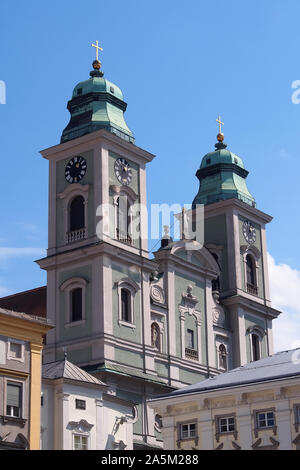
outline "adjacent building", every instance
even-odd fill
[[[66,359],[43,365],[42,376],[41,441],[41,449],[54,450],[131,450],[133,446],[133,437],[134,403],[129,403],[115,396],[109,389],[107,385],[70,362]]]
[[[152,400],[150,405],[154,412],[160,415],[163,425],[162,430],[165,449],[170,450],[187,449],[214,450],[300,450],[300,349],[289,351],[284,351],[263,359],[253,362],[217,376],[197,383]]]
[[[24,449],[37,450],[40,446],[41,363],[41,356],[43,345],[43,339],[52,326],[46,319],[0,308],[0,449]]]

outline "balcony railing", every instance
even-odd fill
[[[254,295],[258,295],[258,290],[257,286],[247,283],[247,292],[250,294]]]
[[[186,358],[192,359],[194,360],[198,360],[198,351],[194,350],[190,348],[185,348],[185,354]]]
[[[117,240],[118,240],[129,245],[132,245],[132,239],[129,234],[125,232],[120,230],[117,227],[116,232],[116,236]]]
[[[67,233],[67,242],[70,243],[77,241],[79,241],[85,239],[86,229],[84,228],[80,228],[82,229],[75,230]]]

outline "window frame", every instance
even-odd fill
[[[86,319],[86,300],[87,282],[84,278],[74,277],[62,282],[64,283],[60,286],[60,290],[65,294],[65,323],[64,327],[67,328],[80,325],[85,323]],[[72,321],[72,307],[71,296],[71,292],[77,288],[82,288],[82,316],[81,320],[76,321]]]
[[[187,420],[189,421],[179,422],[177,423],[178,439],[180,441],[184,441],[197,439],[198,437],[198,431],[197,420]],[[182,432],[182,427],[184,426],[188,426],[188,435],[187,437],[183,437]],[[195,426],[195,435],[191,435],[190,432],[190,427],[191,425]]]
[[[7,343],[7,360],[11,360],[16,361],[23,363],[25,362],[25,345],[24,341],[15,339],[13,338],[8,338]],[[13,357],[11,354],[11,343],[20,344],[21,346],[21,357]]]
[[[227,413],[229,414],[216,415],[214,416],[215,426],[215,431],[216,441],[219,442],[221,436],[232,435],[233,435],[235,440],[237,439],[238,435],[236,413]],[[221,420],[223,419],[227,419],[225,420],[233,419],[234,421],[234,428],[233,430],[221,431]]]
[[[4,409],[4,413],[5,419],[12,420],[23,420],[24,418],[24,387],[25,383],[23,381],[11,378],[5,378],[5,392]],[[19,396],[20,401],[19,412],[19,416],[15,416],[10,414],[7,414],[7,407],[12,405],[7,405],[8,397],[8,385],[10,384],[14,384],[20,388],[20,398]]]
[[[135,297],[137,293],[140,288],[138,284],[134,281],[129,278],[123,278],[116,282],[115,284],[117,288],[118,298],[118,308],[119,312],[118,317],[118,325],[124,326],[132,328],[136,328],[135,309]],[[130,297],[130,320],[129,322],[122,320],[122,300],[121,295],[122,289],[129,291]]]
[[[86,400],[75,398],[75,409],[80,410],[86,410]],[[85,405],[81,406],[77,406],[80,404],[78,403],[82,403]]]
[[[196,351],[195,346],[195,331],[193,329],[189,328],[187,328],[187,335],[188,343],[186,347],[191,350]],[[192,340],[191,342],[189,341]],[[193,334],[190,334],[191,333]]]
[[[300,427],[300,403],[296,403],[293,405],[294,415],[294,423],[295,431],[298,432]]]
[[[74,184],[67,185],[64,191],[58,194],[58,199],[62,200],[64,217],[64,229],[65,245],[72,245],[75,243],[84,243],[84,241],[88,236],[88,202],[89,190],[90,186],[89,184],[73,183]],[[70,241],[69,222],[69,214],[70,204],[76,196],[82,196],[84,199],[84,210],[85,228],[84,237],[77,240]]]
[[[82,434],[74,432],[72,434],[72,450],[89,450],[89,435],[87,434]],[[86,439],[86,443],[87,447],[86,449],[75,449],[75,437],[79,437],[81,442],[82,440],[82,439]],[[82,442],[81,443],[82,446]]]
[[[276,414],[276,409],[274,408],[270,408],[266,409],[253,410],[254,427],[254,431],[255,437],[258,437],[258,432],[260,432],[268,430],[273,430],[274,435],[278,434],[277,433]],[[268,413],[273,413],[273,417],[274,423],[275,424],[262,427],[263,426],[259,426],[259,422],[258,418],[259,414],[264,414],[266,415]]]

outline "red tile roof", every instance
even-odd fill
[[[0,307],[6,309],[29,314],[30,315],[46,318],[46,302],[47,286],[43,286],[30,290],[21,292],[8,296],[0,298]]]

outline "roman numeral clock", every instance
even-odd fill
[[[70,183],[76,183],[80,181],[84,176],[86,172],[87,166],[86,160],[81,156],[74,156],[67,164],[65,170],[65,179]]]

